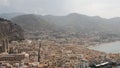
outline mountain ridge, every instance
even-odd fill
[[[22,26],[26,29],[26,27],[30,28],[31,31],[31,28],[35,28],[35,30],[38,29],[38,31],[43,28],[47,30],[47,29],[51,29],[49,28],[52,27],[53,27],[52,29],[56,29],[60,29],[72,32],[89,33],[87,34],[92,33],[111,33],[120,34],[120,31],[116,31],[114,30],[119,29],[119,27],[120,23],[119,25],[120,19],[118,18],[117,17],[117,23],[116,21],[115,19],[111,20],[113,19],[108,19],[97,16],[89,16],[81,14],[74,13],[70,14],[69,14],[65,16],[61,16],[45,15],[38,15],[32,14],[34,17],[31,16],[31,14],[24,14],[28,16],[26,17],[23,15],[18,16],[11,19],[13,22],[18,24]],[[46,24],[40,24],[42,23],[46,23],[47,21],[47,26],[43,26]],[[37,27],[33,26],[30,25],[35,25],[35,22],[37,25]],[[17,22],[18,19],[19,21],[19,18],[22,22]],[[50,25],[54,25],[55,27],[55,28],[53,26],[49,26]],[[28,21],[27,20],[29,21],[29,23],[24,21]],[[22,20],[20,16],[24,17],[22,18]],[[36,20],[31,20],[35,18]],[[24,26],[22,25],[26,24],[26,26]],[[29,18],[27,19],[25,20],[25,18]],[[22,23],[23,21],[25,23]],[[116,22],[117,24],[116,26]],[[50,27],[48,28],[46,27]],[[30,18],[32,19],[29,19]],[[36,22],[37,21],[37,24]],[[27,26],[28,25],[30,26]]]

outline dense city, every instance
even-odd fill
[[[36,41],[32,40],[25,40],[21,42],[13,41],[12,42],[12,43],[8,45],[7,43],[3,43],[3,45],[1,45],[1,49],[0,60],[1,64],[0,65],[1,68],[5,67],[6,68],[94,68],[92,66],[103,63],[111,64],[115,65],[116,62],[119,63],[120,57],[120,55],[118,54],[108,54],[101,52],[96,51],[88,49],[86,47],[78,45],[73,45],[75,44],[69,45],[71,44],[66,45],[62,45],[52,42],[45,40],[39,41],[41,40]],[[107,66],[109,66],[108,64]],[[96,68],[98,67],[94,67]]]

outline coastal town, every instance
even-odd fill
[[[97,44],[105,43],[114,41],[119,40],[119,37],[112,35],[102,35],[102,38],[101,35],[96,34],[92,33],[95,35],[83,34],[76,33],[60,32],[42,31],[38,33],[37,32],[33,33],[24,33],[25,39],[22,39],[21,41],[22,34],[21,36],[22,32],[18,33],[18,29],[19,31],[20,32],[20,30],[23,31],[19,28],[13,28],[13,24],[12,27],[10,22],[9,24],[10,21],[3,19],[1,19],[0,24],[1,25],[0,29],[4,29],[5,30],[0,30],[1,31],[0,36],[0,68],[115,68],[115,67],[120,65],[120,54],[118,53],[110,53],[100,52],[95,50],[89,49],[89,46],[97,46]],[[16,35],[11,38],[9,35],[6,34],[14,35],[14,34]],[[10,39],[19,39],[17,40],[9,41],[11,40]],[[16,26],[15,24],[14,27]],[[17,38],[16,37],[17,34]],[[11,28],[11,31],[10,29]],[[14,37],[16,38],[13,38]]]
[[[58,43],[54,41],[51,41],[46,39],[30,40],[27,39],[20,42],[16,41],[12,41],[12,42],[8,44],[8,42],[4,41],[3,42],[0,47],[1,54],[0,55],[0,68],[98,68],[100,67],[95,67],[95,65],[98,66],[102,63],[106,64],[107,67],[101,67],[104,68],[111,68],[115,65],[120,63],[119,61],[120,59],[120,54],[106,54],[106,53],[93,50],[86,48],[86,46],[73,44],[68,44]]]

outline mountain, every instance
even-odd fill
[[[13,22],[18,24],[26,31],[32,31],[36,32],[42,30],[49,30],[53,28],[55,26],[52,25],[47,21],[43,19],[39,16],[32,14],[28,14],[26,15],[17,16],[17,17],[11,19],[12,21]]]
[[[86,34],[93,33],[91,34],[96,33],[101,33],[116,34],[120,34],[120,30],[117,29],[120,29],[120,19],[119,17],[115,18],[108,19],[102,18],[98,16],[90,16],[74,13],[73,13],[65,16],[55,16],[49,15],[43,16],[45,20],[49,21],[51,23],[52,21],[52,23],[62,27],[63,28],[71,31],[83,33],[88,33]]]
[[[23,32],[24,32],[22,28],[18,25],[17,24],[13,24],[11,21],[1,18],[0,19],[0,39],[6,38],[10,40],[8,41],[16,40],[20,40],[24,39],[24,35]]]
[[[84,15],[73,13],[71,14],[70,14],[66,16],[44,16],[44,19],[50,22],[52,22],[52,23],[57,25],[60,26],[64,27],[66,29],[78,32],[88,32],[91,31],[89,32],[94,31],[101,31],[101,28],[104,28],[102,27],[104,23],[104,22],[107,20],[99,17],[92,17]]]
[[[36,15],[32,14],[22,15],[12,18],[12,20],[13,22],[18,24],[22,26],[22,28],[26,30],[27,31],[32,31],[36,32],[34,31],[48,30],[52,30],[56,29],[57,30],[61,30],[59,31],[64,30],[70,32],[74,32],[88,34],[100,33],[107,34],[107,33],[110,34],[118,34],[119,36],[120,32],[120,31],[116,29],[119,29],[120,24],[119,21],[120,23],[120,18],[116,18],[108,19],[102,18],[98,16],[90,16],[74,13],[73,13],[65,16],[60,16],[44,15],[46,16]]]
[[[0,14],[0,17],[3,18],[10,20],[12,18],[20,15],[24,15],[24,13],[20,13],[14,12],[16,13],[6,13]]]

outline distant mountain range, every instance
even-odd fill
[[[21,26],[23,26],[21,27],[25,29],[23,30],[29,31],[33,31],[33,32],[37,31],[46,30],[63,30],[71,32],[75,32],[84,33],[90,34],[95,33],[102,33],[117,34],[119,35],[120,33],[120,19],[119,17],[108,19],[102,18],[98,16],[90,16],[74,13],[64,16],[60,16],[46,15],[45,16],[32,14],[26,14],[20,15],[22,14],[14,15],[14,14],[11,16],[8,15],[8,17],[12,17],[8,19],[11,19],[12,21],[13,22],[19,24]],[[7,17],[7,16],[6,14],[6,19]]]
[[[17,13],[6,13],[0,14],[0,17],[3,18],[10,20],[12,18],[20,15],[24,15],[26,13],[19,13],[15,12]]]

